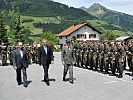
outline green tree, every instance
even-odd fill
[[[30,37],[31,31],[27,28],[28,29],[24,28],[23,32],[24,30],[24,36],[22,41],[24,41],[24,44],[29,44],[27,43],[32,44],[34,42]]]
[[[116,36],[114,35],[112,31],[108,30],[106,32],[100,35],[100,39],[103,40],[115,40]]]
[[[19,9],[17,9],[16,13],[15,11],[11,11],[10,10],[9,15],[11,19],[10,26],[10,32],[9,33],[10,37],[10,41],[14,44],[17,44],[15,43],[22,41],[20,42],[27,43],[31,43],[32,41],[29,36],[30,36],[31,31],[30,33],[29,29],[25,29],[25,28],[21,26],[20,15]]]
[[[8,40],[7,29],[5,27],[6,25],[4,23],[3,12],[1,10],[0,15],[0,45],[1,43],[8,44]]]
[[[45,32],[41,35],[40,40],[41,42],[43,39],[47,39],[49,44],[49,45],[53,46],[58,44],[58,37],[54,34],[52,32],[48,31],[49,32]]]

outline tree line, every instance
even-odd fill
[[[4,10],[0,11],[0,44],[8,45],[10,44],[14,44],[14,45],[19,42],[23,42],[25,44],[33,44],[31,43],[36,42],[32,39],[31,34],[33,34],[29,29],[24,27],[23,25],[22,27],[22,23],[20,19],[21,13],[20,15],[19,7],[16,11],[14,10],[10,10],[9,12],[5,11]],[[50,41],[50,45],[54,45],[58,44],[58,39],[55,34],[54,34],[49,30],[48,30],[44,32],[39,38],[37,42],[43,41],[41,40],[44,39],[48,39],[46,40]],[[26,22],[29,21],[33,21],[31,20],[25,20]]]
[[[20,42],[27,43],[31,43],[34,41],[29,37],[31,33],[29,29],[27,28],[23,28],[25,27],[21,26],[20,15],[19,9],[18,8],[15,12],[14,10],[8,12],[3,10],[1,11],[0,12],[0,44],[4,43],[5,45],[12,44],[17,44],[15,43],[22,41]],[[8,23],[6,22],[8,21]],[[8,17],[8,20],[7,19]]]

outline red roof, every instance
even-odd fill
[[[100,32],[91,26],[85,23],[80,24],[74,25],[65,30],[57,35],[58,36],[67,36],[74,32],[80,28],[86,25],[90,27],[94,30],[100,33],[101,35],[101,32]]]
[[[85,24],[86,23],[82,24],[74,25],[70,27],[62,32],[57,35],[59,36],[68,36],[69,35],[78,29],[84,26]]]

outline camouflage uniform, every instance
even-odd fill
[[[104,60],[104,44],[101,43],[99,49],[100,47],[99,52],[99,67],[101,72],[103,72]]]
[[[118,54],[117,62],[116,63],[119,74],[118,78],[119,76],[119,78],[123,77],[124,63],[124,54],[125,56],[124,51],[124,47],[123,46],[119,44],[118,47],[118,52],[117,56]]]
[[[108,43],[107,42],[104,46],[104,62],[103,66],[104,64],[105,74],[108,74],[109,68],[109,53],[107,52],[110,52],[110,48],[111,49]]]
[[[13,49],[14,51],[13,46],[10,46],[7,48],[8,52],[8,58],[10,62],[10,65],[13,65],[12,58],[13,60]]]
[[[5,66],[7,63],[7,47],[6,46],[2,46],[1,56],[2,62],[2,66]]]

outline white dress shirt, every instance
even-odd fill
[[[22,59],[23,57],[23,51],[20,49],[19,49],[21,57]]]
[[[47,55],[47,46],[43,46],[46,53]]]

